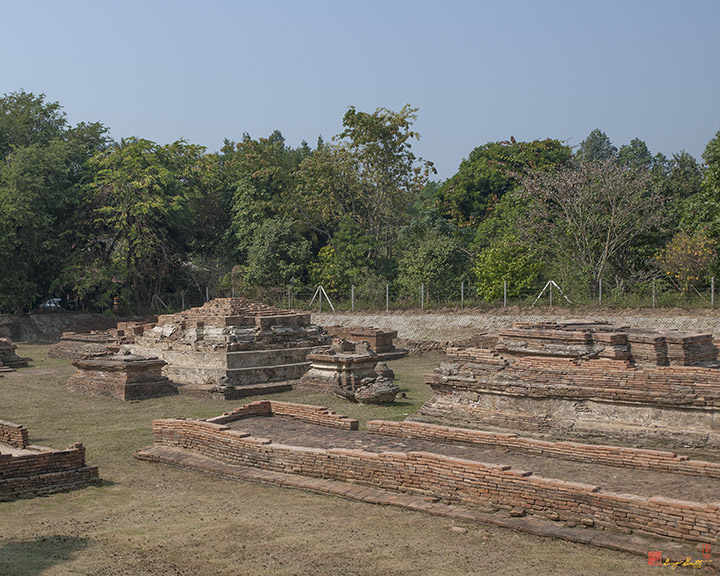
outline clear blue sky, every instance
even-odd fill
[[[98,121],[109,127],[114,138],[137,136],[165,144],[181,138],[217,151],[225,138],[239,140],[245,131],[257,138],[280,129],[291,146],[307,140],[313,147],[319,134],[327,139],[341,131],[341,119],[349,104],[367,112],[383,106],[397,111],[407,102],[419,108],[416,127],[423,137],[414,150],[437,165],[439,179],[450,177],[473,148],[492,140],[558,138],[577,146],[594,127],[604,130],[617,147],[639,136],[652,151],[669,155],[684,149],[697,158],[720,127],[720,0],[486,1],[327,0],[267,1],[158,1],[0,0],[0,95],[22,89],[61,103],[71,123]]]

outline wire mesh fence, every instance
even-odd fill
[[[436,289],[430,284],[420,283],[415,291],[401,291],[389,283],[358,287],[351,285],[345,289],[328,290],[318,286],[293,286],[262,288],[247,290],[220,288],[208,286],[204,289],[182,290],[157,296],[153,300],[151,313],[168,313],[202,305],[206,301],[221,297],[243,296],[272,306],[302,310],[350,312],[355,311],[430,311],[440,309],[470,309],[489,310],[507,308],[571,308],[581,306],[611,308],[662,308],[711,309],[715,307],[715,278],[693,290],[682,291],[663,282],[650,281],[631,290],[604,286],[600,283],[593,295],[587,290],[574,290],[552,280],[532,288],[518,289],[506,281],[496,292],[499,296],[489,300],[478,296],[477,286],[470,282],[460,282],[454,290]]]

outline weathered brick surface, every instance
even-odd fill
[[[273,444],[269,439],[257,438],[216,423],[196,420],[167,419],[153,421],[153,437],[156,445],[186,449],[225,462],[269,470],[381,487],[386,489],[445,498],[471,505],[491,503],[503,509],[523,508],[528,514],[557,519],[581,522],[589,518],[596,524],[635,530],[662,537],[716,543],[720,543],[720,503],[699,503],[657,497],[649,498],[631,495],[601,492],[597,486],[533,476],[531,472],[514,470],[509,466],[489,464],[423,452],[394,452],[374,453],[352,449],[322,449]]]
[[[0,420],[0,442],[20,449],[25,448],[28,444],[28,431],[23,426],[6,421]]]
[[[325,329],[332,337],[341,337],[353,342],[367,341],[373,351],[379,354],[389,352],[395,351],[393,341],[397,336],[397,331],[386,331],[371,327],[326,326]]]
[[[322,406],[318,406],[267,400],[254,402],[240,407],[215,418],[208,419],[207,422],[218,424],[224,424],[245,418],[260,416],[280,416],[293,418],[313,424],[348,430],[358,430],[359,422],[346,416],[337,414]]]
[[[626,468],[632,468],[676,473],[686,475],[720,478],[720,463],[692,460],[688,456],[678,455],[673,452],[604,445],[596,445],[565,441],[553,442],[522,437],[515,434],[499,433],[416,422],[397,422],[376,420],[367,422],[367,432],[405,438],[414,438],[432,441],[465,444],[475,444],[487,446],[505,448],[534,455],[557,457],[568,460]]]

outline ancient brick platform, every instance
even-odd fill
[[[168,419],[153,421],[154,446],[136,453],[137,458],[189,466],[213,472],[226,468],[258,470],[260,475],[284,475],[279,484],[313,489],[317,481],[292,480],[301,477],[341,483],[333,493],[352,496],[356,493],[368,496],[368,487],[398,495],[379,499],[378,503],[422,499],[428,512],[434,503],[468,508],[468,519],[478,512],[506,517],[537,519],[557,526],[546,533],[554,535],[578,524],[595,530],[600,541],[604,530],[617,531],[679,542],[720,544],[720,490],[705,479],[717,477],[718,465],[668,453],[589,445],[564,446],[560,443],[546,443],[547,456],[533,461],[533,465],[549,466],[547,460],[563,460],[570,452],[574,463],[578,458],[610,487],[578,480],[540,475],[503,463],[502,458],[510,458],[508,451],[538,449],[539,445],[517,443],[513,447],[509,437],[486,435],[467,436],[471,431],[418,423],[369,422],[367,432],[357,430],[343,418],[319,407],[264,401],[250,404],[211,420]],[[679,484],[672,478],[691,462],[696,463]],[[637,494],[611,490],[629,484],[639,487]],[[656,462],[663,472],[645,470],[640,463]],[[558,468],[578,477],[577,463]],[[596,457],[609,458],[609,465],[597,463]],[[501,449],[493,454],[483,451],[488,446]],[[625,474],[633,476],[628,481],[616,478]]]
[[[0,338],[0,372],[4,371],[13,370],[20,368],[27,367],[29,362],[33,359],[19,356],[15,353],[17,346],[11,342],[10,338]]]
[[[100,485],[100,480],[97,467],[85,465],[85,450],[82,444],[73,444],[65,450],[60,450],[28,444],[28,432],[23,426],[0,420],[0,501],[14,500],[21,498],[27,498],[78,489],[91,485]]]
[[[372,327],[349,327],[337,325],[324,327],[327,333],[334,337],[340,337],[352,342],[360,342],[364,341],[368,342],[370,349],[378,355],[379,359],[385,361],[402,358],[408,354],[407,350],[395,348],[394,341],[397,337],[397,331],[391,330],[383,330]]]
[[[434,395],[411,420],[470,427],[533,432],[551,437],[608,440],[639,445],[720,449],[720,366],[710,334],[639,329],[582,321],[568,321],[560,323],[515,323],[512,328],[501,330],[493,346],[456,346],[447,348],[447,361],[425,378]]]
[[[310,314],[275,308],[240,298],[222,298],[178,314],[161,315],[155,327],[136,337],[135,343],[127,346],[132,352],[143,355],[154,355],[168,362],[164,372],[179,388],[180,393],[216,395],[227,398],[242,397],[245,387],[268,392],[283,390],[291,386],[278,383],[297,380],[309,369],[307,355],[313,350],[328,343],[328,338],[321,328],[310,323]]]
[[[95,396],[110,397],[122,400],[135,400],[153,397],[178,394],[177,389],[161,372],[166,363],[158,358],[128,354],[116,354],[77,360],[72,363],[79,370],[67,380],[69,391]]]

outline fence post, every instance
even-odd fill
[[[209,288],[210,287],[206,286],[206,292],[205,301],[208,302],[209,302]]]
[[[355,304],[355,297],[354,284],[352,284],[351,287],[351,311],[354,312]]]
[[[389,283],[386,283],[386,312],[389,311]]]
[[[503,308],[506,308],[507,306],[507,282],[508,281],[504,280],[504,289],[503,304]]]
[[[549,286],[549,302],[551,309],[553,305],[553,286],[551,283]]]
[[[715,280],[714,276],[712,277],[711,278],[711,308],[714,308],[714,296],[715,284]]]
[[[421,310],[424,310],[424,283],[421,283],[420,292],[420,298],[421,306]]]
[[[287,292],[288,296],[288,309],[292,308],[291,307],[291,286],[288,286]]]
[[[599,305],[602,306],[602,278],[600,278],[599,281]]]
[[[461,284],[461,310],[464,310],[464,281],[462,281]]]
[[[655,283],[655,279],[653,279],[652,282],[652,308],[654,309],[656,305],[656,294]]]
[[[185,303],[184,294],[184,290],[181,290],[181,308],[184,312],[185,308]]]

